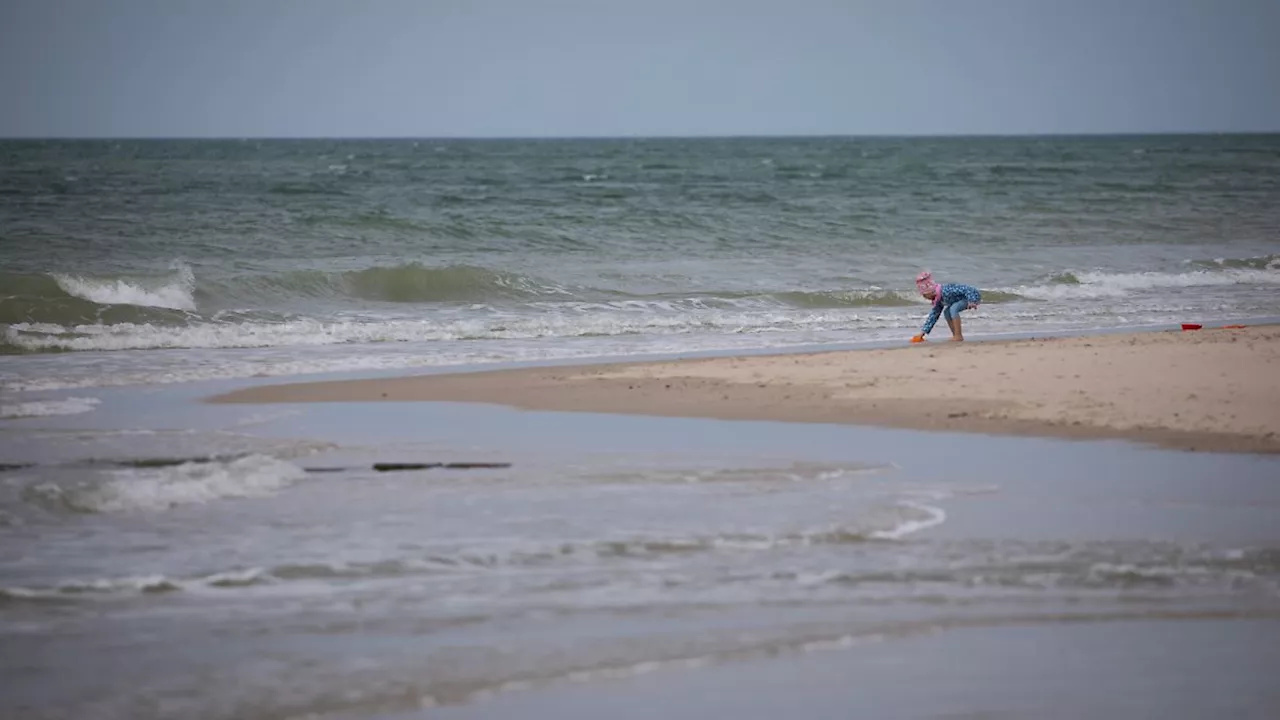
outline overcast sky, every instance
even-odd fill
[[[532,136],[1053,133],[1280,130],[1280,0],[233,0],[0,0],[0,136]]]

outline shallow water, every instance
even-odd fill
[[[203,405],[196,399],[243,383],[108,389],[89,413],[0,420],[0,457],[25,467],[0,472],[0,714],[24,717],[193,718],[369,717],[418,711],[423,705],[520,708],[487,701],[524,689],[591,683],[658,670],[675,675],[840,647],[863,658],[898,657],[896,631],[928,632],[961,624],[1045,626],[1068,618],[1159,619],[1163,635],[1192,638],[1194,617],[1236,618],[1270,630],[1280,609],[1280,458],[1172,452],[1119,443],[933,434],[837,426],[520,412],[485,406],[404,403],[279,406]],[[372,462],[510,462],[510,468],[375,473]],[[1253,710],[1266,705],[1261,678],[1243,678]],[[1146,666],[1130,671],[1151,678],[1178,669]],[[1066,669],[1082,683],[1089,673]]]
[[[1212,617],[1166,619],[1102,617],[1053,621],[977,621],[944,630],[922,630],[905,625],[898,632],[868,635],[833,650],[716,666],[689,672],[651,670],[595,682],[566,683],[491,697],[483,702],[387,715],[385,720],[535,717],[574,718],[705,718],[709,717],[774,718],[799,712],[811,719],[862,717],[891,718],[1204,718],[1209,717],[1272,718],[1280,704],[1280,691],[1269,679],[1280,657],[1280,624],[1273,620],[1216,619]]]

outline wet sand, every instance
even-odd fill
[[[542,368],[259,386],[215,397],[214,402],[269,403],[399,401],[442,401],[496,403],[527,409],[870,425],[898,428],[1102,439],[1121,438],[1192,450],[1280,453],[1280,326],[1258,327],[958,343],[940,341],[900,348]]]

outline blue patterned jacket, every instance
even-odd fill
[[[981,302],[981,292],[973,286],[962,284],[950,283],[940,285],[941,289],[936,295],[931,312],[924,324],[922,330],[922,335],[928,335],[931,331],[944,310],[953,304],[962,300],[967,301],[968,308],[976,308]]]

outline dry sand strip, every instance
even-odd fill
[[[1280,325],[1242,328],[962,343],[936,342],[900,348],[525,369],[264,386],[212,398],[214,402],[270,403],[368,401],[447,401],[493,403],[528,409],[851,424],[988,433],[1131,439],[1186,449],[1243,452],[1280,452]]]

